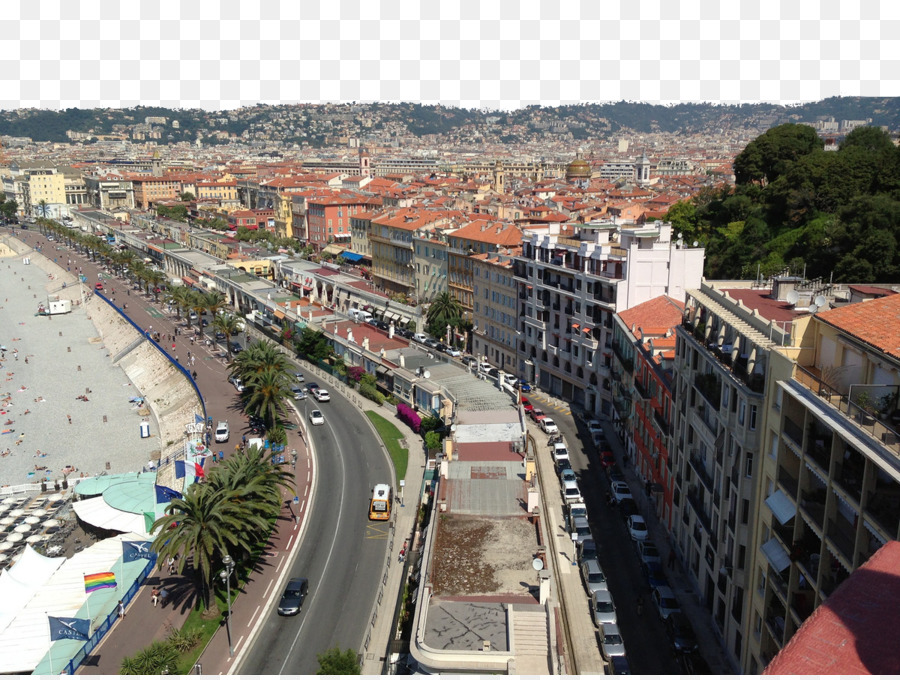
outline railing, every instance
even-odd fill
[[[802,448],[803,442],[803,432],[802,427],[789,418],[785,416],[782,428],[782,433],[792,440],[798,448]]]
[[[721,381],[716,375],[711,373],[703,374],[698,373],[695,377],[694,384],[700,393],[710,404],[713,408],[718,409],[721,401],[721,390],[722,386]]]
[[[639,395],[642,399],[649,400],[650,396],[649,388],[643,385],[640,379],[634,379],[634,386],[635,390]]]
[[[671,425],[660,411],[654,410],[653,413],[654,420],[657,426],[660,430],[663,435],[667,435],[671,433]]]
[[[705,488],[711,492],[713,491],[714,483],[712,476],[708,472],[704,463],[696,449],[693,449],[689,458],[689,464],[694,470]]]
[[[712,535],[712,524],[709,516],[706,512],[704,507],[695,490],[693,489],[689,489],[687,496],[688,501],[694,511],[695,515],[710,536]]]
[[[789,498],[796,499],[798,488],[798,480],[792,476],[782,467],[778,469],[777,481],[787,490]]]

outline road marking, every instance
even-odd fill
[[[310,481],[311,471],[311,469],[308,470],[307,479],[307,485]]]
[[[238,640],[235,646],[235,649],[239,648],[244,638],[243,634]]]
[[[301,507],[298,513],[302,515],[304,510],[305,506],[306,499],[305,498],[301,504]]]
[[[270,581],[264,592],[263,599],[267,598],[270,589],[274,583],[274,581],[270,580]]]
[[[286,559],[286,555],[283,555],[280,561],[279,562],[277,569],[277,571],[281,571],[281,569],[285,559]]]
[[[252,627],[252,623],[260,609],[260,605],[258,605],[255,610],[248,623],[246,627],[250,628]],[[268,593],[268,587],[265,594],[264,592],[264,599],[266,596],[267,591]],[[269,586],[271,586],[273,582],[271,580]]]

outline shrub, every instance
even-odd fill
[[[421,426],[421,419],[415,411],[410,407],[403,403],[399,403],[397,406],[398,417],[416,433],[419,433]]]
[[[426,448],[430,451],[435,451],[441,448],[441,437],[439,433],[435,431],[430,431],[425,434],[425,440]]]
[[[166,639],[178,652],[183,653],[188,651],[194,647],[200,642],[202,635],[200,630],[194,629],[187,631],[173,628]]]
[[[380,405],[384,403],[384,397],[375,386],[362,381],[360,385],[359,390],[360,394]]]
[[[434,416],[429,416],[421,419],[421,432],[425,434],[441,428],[443,425],[441,418]]]
[[[172,673],[175,669],[175,662],[179,653],[169,641],[156,641],[138,652],[132,657],[127,657],[121,662],[120,673],[124,675],[158,675]]]
[[[360,366],[352,366],[347,369],[347,375],[350,381],[354,384],[360,382],[365,374],[365,370]]]

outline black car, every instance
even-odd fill
[[[413,331],[408,329],[402,328],[400,329],[396,329],[395,332],[404,338],[408,339],[412,339],[414,335]]]
[[[631,674],[627,659],[625,656],[613,656],[610,660],[609,667],[610,665],[611,674],[618,675],[626,675]]]
[[[675,611],[669,614],[665,621],[666,632],[676,651],[680,653],[690,653],[696,650],[698,646],[696,637],[688,619],[682,612]]]
[[[281,597],[277,610],[279,615],[288,616],[296,615],[301,611],[302,605],[308,593],[308,579],[304,578],[292,578],[288,583]]]
[[[658,563],[653,563],[641,562],[640,568],[642,576],[647,583],[651,590],[656,587],[662,585],[668,585],[666,578],[661,565]]]
[[[231,345],[231,350],[232,354],[237,354],[243,351],[243,347],[238,343],[236,342],[232,342]]]
[[[634,500],[627,498],[617,504],[624,518],[630,517],[632,515],[639,515],[640,513]]]
[[[449,349],[449,346],[441,342],[438,342],[434,347],[437,351],[442,352],[446,352],[447,349]]]
[[[218,341],[224,341],[226,338],[226,334],[220,331],[215,332],[215,339]]]
[[[578,561],[581,562],[588,559],[598,559],[597,548],[595,540],[591,537],[590,539],[586,539],[578,544],[577,549],[577,553]]]
[[[307,382],[306,385],[307,390],[310,392],[319,388],[319,385],[315,382]]]

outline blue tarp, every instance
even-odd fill
[[[342,257],[349,262],[358,262],[363,259],[363,255],[355,253],[348,251],[343,251],[341,254]]]

